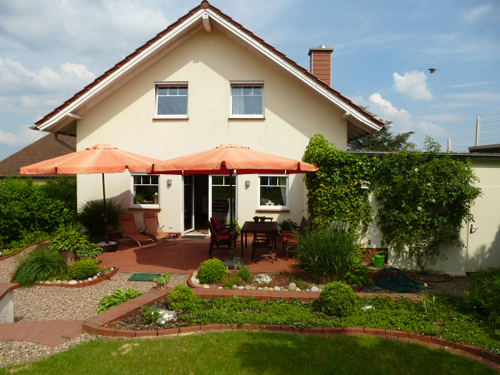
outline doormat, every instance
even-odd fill
[[[127,280],[130,281],[152,281],[156,278],[162,276],[158,273],[135,273]]]

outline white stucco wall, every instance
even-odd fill
[[[209,149],[223,143],[239,144],[254,149],[301,160],[310,138],[319,132],[341,149],[346,149],[347,133],[347,123],[334,109],[265,62],[224,35],[214,27],[211,33],[201,31],[173,50],[146,70],[136,76],[111,95],[87,111],[77,123],[77,146],[79,150],[97,143],[107,143],[123,149],[163,160]],[[264,82],[265,120],[242,120],[230,119],[230,81]],[[188,120],[155,120],[155,82],[180,82],[188,82]],[[182,181],[180,176],[160,176],[160,221],[168,232],[181,232],[183,224],[182,207]],[[251,219],[256,213],[258,180],[256,175],[239,177],[238,196],[238,217],[240,222]],[[280,220],[291,218],[297,221],[306,213],[305,187],[302,176],[290,176],[290,211],[271,214]],[[106,195],[130,203],[131,178],[129,173],[106,175]],[[102,199],[100,176],[79,175],[78,180],[78,200],[80,204],[89,199]],[[247,179],[251,181],[250,188],[246,189],[243,182]],[[167,189],[166,179],[172,179],[173,185]],[[137,213],[139,227],[142,222],[141,213]]]

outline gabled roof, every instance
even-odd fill
[[[36,163],[45,160],[68,154],[72,152],[70,149],[56,141],[52,134],[49,134],[44,137],[27,146],[21,150],[6,158],[0,162],[0,177],[15,176],[20,175],[19,170],[22,167]],[[72,147],[76,149],[76,138],[71,136],[59,135],[60,140]],[[50,177],[47,175],[43,177]]]
[[[83,115],[85,111],[98,101],[111,93],[132,77],[149,66],[171,49],[193,34],[204,28],[208,31],[214,26],[240,44],[255,53],[302,85],[337,109],[348,122],[348,141],[379,131],[384,124],[362,108],[354,103],[304,68],[215,7],[207,1],[203,2],[143,45],[76,94],[36,123],[40,130],[70,134],[75,134],[75,121]]]

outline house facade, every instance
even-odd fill
[[[333,49],[322,46],[310,50],[312,72],[305,69],[207,2],[202,3],[116,65],[35,124],[42,131],[75,136],[77,151],[101,143],[106,143],[124,150],[163,160],[211,149],[221,144],[236,144],[257,150],[300,160],[311,137],[320,133],[340,149],[346,149],[348,141],[378,131],[383,124],[330,86],[331,60]],[[189,176],[151,175],[127,172],[106,175],[106,195],[120,202],[136,215],[136,224],[141,227],[143,210],[156,210],[165,231],[185,234],[205,227],[209,216],[228,217],[229,177],[204,175]],[[255,175],[235,176],[234,193],[236,198],[235,216],[241,224],[256,215],[272,216],[276,220],[291,219],[297,221],[306,215],[306,191],[302,175]],[[102,197],[101,175],[78,175],[78,205]]]

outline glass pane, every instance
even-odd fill
[[[246,98],[245,96],[244,110],[245,114],[261,114],[263,113],[262,108],[262,97],[260,96],[247,96]]]
[[[251,87],[243,87],[243,95],[252,95],[253,93],[253,88]]]
[[[139,185],[141,186],[136,186],[135,191],[134,203],[141,204],[157,204],[158,200],[158,186],[144,185]]]
[[[224,181],[223,176],[212,176],[212,185],[223,185]]]
[[[187,114],[187,96],[163,96],[158,98],[158,115],[164,115]]]
[[[188,92],[188,88],[186,87],[179,87],[179,95],[186,96],[187,96]]]

